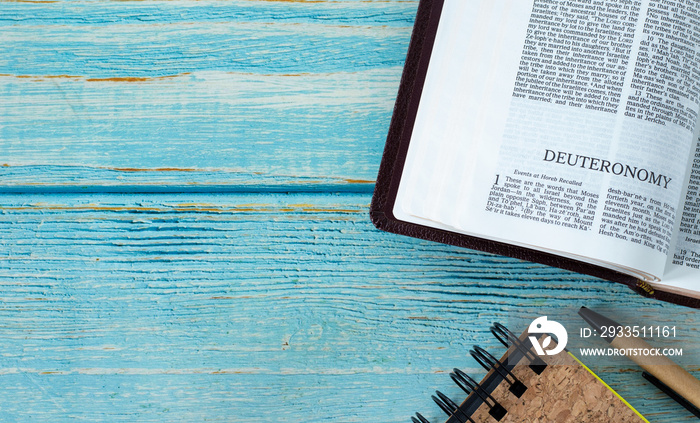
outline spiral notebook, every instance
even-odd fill
[[[482,348],[476,346],[470,353],[488,372],[481,382],[477,382],[459,369],[450,374],[452,380],[469,396],[459,405],[438,390],[432,398],[449,417],[446,423],[540,422],[552,422],[563,423],[584,422],[593,423],[600,422],[634,423],[649,422],[619,395],[568,351],[551,356],[539,356],[535,354],[525,332],[518,338],[504,326],[497,323],[490,328],[495,337],[509,349],[499,360]],[[424,416],[418,414],[412,418],[413,423],[431,423]]]

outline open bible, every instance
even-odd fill
[[[647,295],[700,308],[700,162],[700,2],[690,0],[421,0],[371,209],[372,220],[381,229],[545,263],[625,283]]]

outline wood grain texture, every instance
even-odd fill
[[[429,397],[436,387],[456,399],[461,396],[446,374],[456,365],[477,376],[484,373],[466,352],[477,343],[496,354],[502,351],[487,329],[496,320],[516,327],[538,315],[572,316],[582,303],[680,326],[678,342],[686,348],[684,365],[697,374],[699,337],[696,311],[644,299],[619,285],[526,262],[380,233],[371,226],[367,211],[418,1],[89,1],[67,0],[58,2],[0,1],[0,362],[0,420],[10,422],[61,421],[228,422],[407,422],[414,411],[421,411],[435,422],[443,421]],[[691,420],[679,407],[643,381],[638,370],[624,363],[605,362],[595,366],[601,375],[655,423]]]
[[[0,105],[1,164],[108,167],[113,168],[208,168],[252,172],[276,176],[338,177],[373,181],[383,145],[411,29],[416,2],[366,2],[350,1],[310,3],[250,1],[190,1],[98,2],[66,1],[46,4],[1,3],[0,91],[4,100]],[[34,173],[35,182],[42,182],[41,173]],[[152,173],[152,185],[162,182]]]
[[[446,373],[457,365],[474,374],[484,374],[465,352],[475,343],[500,352],[487,327],[494,321],[513,322],[548,308],[559,315],[573,312],[584,300],[587,305],[664,317],[664,322],[683,322],[694,331],[683,330],[685,341],[697,340],[695,311],[640,298],[623,286],[539,265],[377,232],[367,220],[368,194],[240,194],[4,195],[0,226],[3,253],[0,259],[2,370],[3,388],[0,400],[6,421],[85,419],[91,421],[406,421],[416,406],[437,421],[438,413],[428,399],[432,389],[439,388],[459,398]],[[606,365],[598,371],[636,406],[653,412],[658,421],[679,421],[672,403],[645,384],[635,368]]]

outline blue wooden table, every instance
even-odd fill
[[[502,350],[487,330],[493,321],[516,322],[542,315],[568,316],[581,305],[665,318],[662,323],[678,324],[687,367],[699,375],[697,311],[641,298],[620,285],[531,263],[378,232],[369,222],[368,209],[418,1],[212,1],[0,0],[0,388],[0,421],[289,422],[407,422],[415,410],[437,423],[445,419],[428,397],[437,387],[460,399],[447,374],[455,365],[477,375],[485,373],[466,353],[476,343],[498,353]],[[692,421],[687,413],[643,381],[637,368],[601,365],[597,372],[653,422]]]

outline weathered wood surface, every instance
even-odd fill
[[[543,266],[382,233],[372,228],[367,212],[417,1],[200,1],[0,2],[0,165],[0,245],[0,421],[57,421],[406,422],[415,410],[438,422],[443,418],[429,398],[435,388],[460,399],[447,374],[455,365],[479,376],[484,373],[466,352],[476,343],[497,354],[502,350],[487,330],[494,320],[516,325],[542,314],[571,316],[580,305],[608,308],[679,326],[679,342],[686,347],[685,364],[698,374],[699,339],[696,311],[641,298],[622,286]],[[610,363],[596,367],[602,376],[654,422],[692,421],[676,405],[645,383],[635,367]]]
[[[31,164],[116,169],[192,168],[237,171],[267,176],[340,178],[374,180],[416,10],[416,2],[390,2],[160,1],[129,2],[109,1],[85,2],[72,0],[53,3],[2,2],[0,44],[0,83],[3,144],[0,148],[0,164]],[[158,184],[160,175],[151,173],[150,182]],[[106,182],[97,175],[92,183]]]
[[[661,308],[670,322],[697,323],[694,311],[639,298],[624,287],[542,266],[381,233],[367,221],[367,194],[257,194],[5,195],[0,227],[3,235],[0,279],[2,286],[3,391],[0,395],[4,420],[80,418],[109,421],[405,421],[416,406],[434,418],[439,415],[428,396],[435,387],[459,397],[446,374],[456,365],[476,374],[484,374],[466,352],[475,343],[501,352],[487,328],[494,321],[509,322],[546,309],[567,313],[581,305],[620,308],[655,316]],[[672,421],[673,405],[644,384],[637,370],[628,365],[623,374],[614,366],[604,374],[632,403]]]

